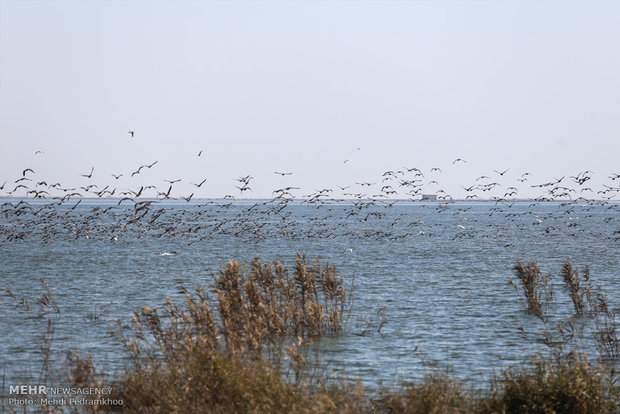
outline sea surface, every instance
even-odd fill
[[[374,385],[419,378],[432,360],[449,369],[458,378],[480,382],[507,366],[518,364],[545,348],[536,338],[544,324],[527,310],[525,299],[507,280],[516,279],[513,268],[517,261],[536,261],[543,272],[549,273],[556,292],[553,309],[558,319],[575,315],[559,274],[566,257],[581,269],[587,264],[593,284],[602,286],[612,312],[620,313],[620,204],[616,202],[454,202],[450,203],[337,201],[310,203],[295,201],[239,201],[215,200],[128,202],[83,199],[78,205],[52,205],[44,201],[30,200],[19,205],[17,200],[4,200],[0,221],[0,362],[5,384],[22,383],[37,379],[41,373],[40,341],[48,320],[38,301],[47,283],[61,313],[54,316],[51,362],[60,365],[69,348],[92,354],[94,361],[107,372],[121,371],[127,354],[109,333],[118,318],[127,324],[134,309],[164,305],[167,297],[183,302],[182,289],[212,284],[212,274],[230,259],[246,263],[256,256],[265,262],[279,260],[292,267],[298,252],[334,264],[353,300],[343,335],[324,338],[307,346],[318,349],[322,366],[334,377],[344,375]],[[528,340],[519,333],[521,329],[530,335]]]

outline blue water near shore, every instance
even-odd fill
[[[449,365],[456,377],[478,381],[488,378],[499,368],[515,364],[543,349],[541,344],[523,339],[518,330],[536,334],[543,328],[541,321],[527,312],[524,298],[506,281],[515,278],[512,269],[516,261],[537,261],[543,272],[550,272],[557,291],[555,299],[565,315],[572,315],[570,300],[563,291],[559,271],[568,255],[576,266],[589,265],[592,280],[603,287],[613,313],[620,314],[620,203],[508,203],[477,202],[440,204],[407,202],[356,205],[348,201],[312,205],[296,202],[279,205],[250,202],[158,202],[146,209],[143,218],[134,206],[117,205],[118,201],[84,200],[73,210],[64,206],[40,209],[45,203],[30,202],[23,214],[0,214],[0,289],[9,288],[16,300],[5,294],[0,299],[0,360],[6,384],[37,378],[41,371],[38,338],[46,327],[46,317],[39,317],[37,300],[43,291],[40,278],[48,284],[61,311],[53,338],[54,360],[64,359],[63,350],[73,349],[92,354],[94,360],[109,372],[123,368],[124,351],[108,333],[118,318],[127,324],[133,311],[145,305],[161,306],[168,296],[182,303],[181,285],[190,290],[201,284],[211,285],[211,274],[229,259],[248,263],[255,255],[265,262],[277,259],[291,266],[298,252],[335,264],[354,300],[344,335],[322,339],[311,346],[320,348],[320,358],[331,374],[345,373],[370,385],[420,377],[424,372],[423,358]],[[30,313],[17,303],[22,296],[30,303]],[[384,311],[385,323],[377,330]]]

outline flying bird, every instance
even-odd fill
[[[128,131],[128,132],[132,138],[133,136],[134,138],[134,133],[136,133],[132,130]]]
[[[131,176],[133,177],[134,175],[139,174],[142,169],[145,168],[150,168],[154,166],[154,165],[158,163],[158,161],[156,161],[149,165],[141,165],[138,169],[138,170],[133,172]]]
[[[168,192],[158,192],[158,195],[160,195],[167,199],[168,198],[169,198],[172,187],[172,185],[170,185],[167,191]]]
[[[94,170],[94,167],[91,167],[91,170],[89,174],[82,174],[80,175],[87,178],[91,178]]]
[[[244,185],[240,187],[241,186],[234,186],[237,188],[241,191],[242,194],[243,192],[248,190],[253,191],[247,184],[244,184]]]
[[[243,183],[247,185],[254,177],[247,175],[248,176],[238,178],[237,181]]]
[[[452,163],[452,164],[456,164],[454,163],[461,161],[461,162],[465,162],[467,161],[461,158],[459,158],[455,159]]]
[[[120,205],[123,201],[127,200],[133,202],[135,202],[134,199],[133,199],[129,197],[125,197],[123,198],[119,201],[117,205]]]

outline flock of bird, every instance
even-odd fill
[[[94,165],[87,173],[79,174],[86,182],[80,186],[48,182],[31,168],[26,168],[0,186],[0,195],[4,200],[0,207],[0,242],[16,241],[34,237],[45,240],[91,238],[114,242],[124,237],[182,237],[191,243],[226,235],[262,240],[272,237],[371,237],[396,239],[439,234],[443,216],[450,213],[464,219],[448,233],[452,239],[484,235],[484,229],[475,229],[475,216],[467,217],[473,205],[466,203],[454,203],[452,198],[440,185],[441,167],[434,167],[425,172],[415,166],[385,171],[373,181],[361,181],[337,187],[345,197],[336,197],[333,188],[316,189],[308,194],[299,194],[300,187],[290,185],[275,189],[268,200],[238,201],[232,193],[218,200],[193,200],[194,194],[173,196],[174,185],[182,179],[164,180],[164,186],[144,185],[131,189],[120,189],[110,183],[102,187],[87,182],[97,174]],[[616,201],[620,188],[620,174],[611,174],[599,190],[588,185],[593,176],[593,171],[583,171],[573,175],[550,180],[532,181],[533,176],[528,171],[520,174],[516,184],[503,182],[507,169],[479,176],[471,183],[461,186],[466,195],[463,201],[485,200],[485,216],[501,215],[517,226],[539,226],[544,234],[552,234],[567,225],[571,230],[580,231],[577,213],[583,215],[595,208],[612,214],[601,216],[607,228],[614,228],[620,206]],[[406,204],[416,202],[440,218],[432,225],[414,216],[408,208],[388,209]],[[243,197],[250,192],[254,177],[247,175],[236,179],[238,194]],[[519,184],[543,192],[535,200],[519,200]],[[559,207],[542,217],[538,206],[550,201],[558,201]],[[131,178],[158,165],[158,160],[141,166],[126,175]],[[207,183],[207,177],[189,183],[197,189]],[[275,175],[283,177],[293,176],[293,172],[273,171]],[[458,157],[451,165],[467,163]],[[613,231],[614,240],[620,239],[620,231]],[[111,174],[115,182],[124,174]]]

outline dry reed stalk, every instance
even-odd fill
[[[584,313],[586,304],[583,298],[584,295],[581,287],[579,281],[578,269],[573,267],[569,257],[564,262],[561,272],[561,275],[569,291],[569,295],[573,303],[576,313],[580,314]]]
[[[548,275],[542,275],[537,263],[531,262],[524,264],[519,260],[513,268],[517,277],[521,283],[528,306],[528,309],[542,320],[544,320],[543,305],[540,297],[544,295],[545,303],[550,300],[552,293],[551,289],[548,283]]]

